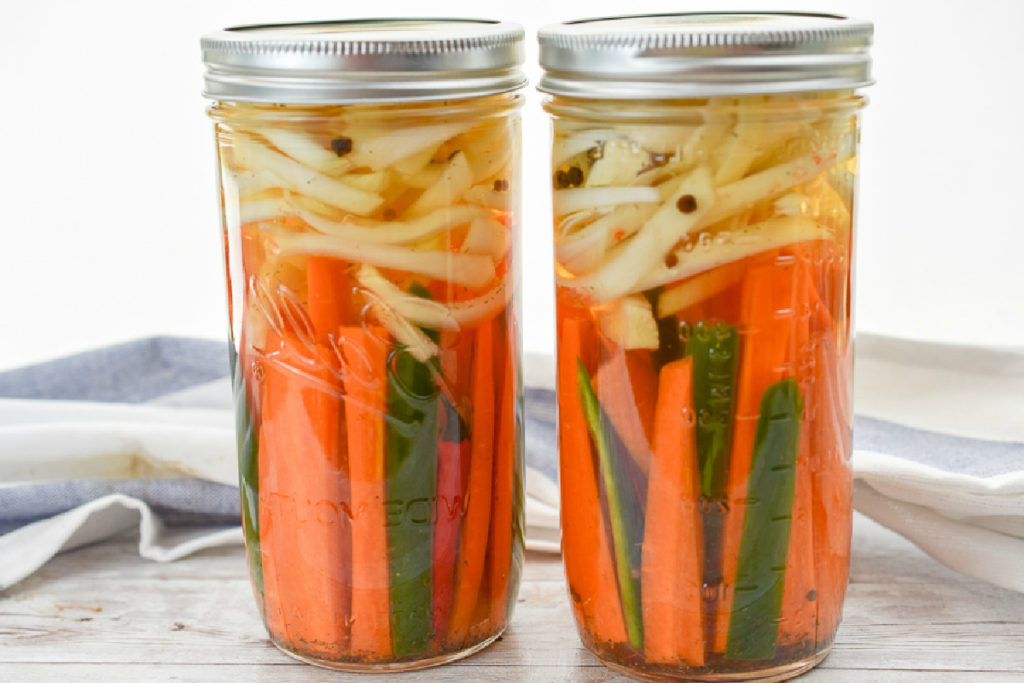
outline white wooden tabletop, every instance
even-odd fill
[[[269,643],[257,614],[240,547],[214,549],[169,565],[139,560],[132,538],[87,547],[58,557],[31,578],[0,595],[0,681],[274,681],[384,680],[374,676],[340,674],[317,669],[286,657]],[[844,617],[833,651],[820,667],[800,680],[810,681],[1024,681],[1024,596],[961,576],[934,562],[905,540],[859,515],[855,522],[853,567]],[[530,554],[513,622],[501,640],[480,654],[444,667],[388,678],[407,681],[603,681],[620,679],[582,649],[574,628],[558,558]]]

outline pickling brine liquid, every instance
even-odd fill
[[[312,107],[228,104],[215,105],[229,293],[244,530],[250,570],[260,610],[272,641],[292,656],[322,665],[352,670],[416,668],[464,656],[494,640],[506,628],[517,591],[523,554],[521,414],[515,237],[519,197],[518,96],[507,95],[449,105]]]
[[[628,118],[618,105],[587,103],[585,116],[557,97],[547,105],[555,117],[553,168],[558,338],[558,385],[564,562],[576,620],[585,644],[606,663],[625,672],[711,680],[788,678],[826,655],[838,626],[848,576],[851,523],[851,382],[850,309],[851,241],[859,100],[847,94],[819,93],[640,106],[647,119]]]

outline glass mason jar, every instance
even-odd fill
[[[228,293],[243,521],[249,567],[260,612],[273,642],[286,653],[310,663],[345,670],[415,669],[464,657],[494,641],[506,628],[516,596],[523,554],[518,236],[520,192],[521,27],[473,20],[377,20],[227,29],[203,40],[209,112],[215,123]]]
[[[554,121],[552,178],[557,295],[558,381],[563,557],[577,625],[585,645],[609,666],[627,673],[704,680],[782,679],[796,675],[825,658],[837,630],[848,576],[851,528],[851,277],[859,112],[865,101],[854,90],[868,83],[871,24],[822,15],[697,13],[573,22],[546,28],[540,34],[545,106]]]

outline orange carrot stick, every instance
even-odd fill
[[[484,564],[478,597],[474,606],[467,637],[467,641],[473,643],[482,641],[492,634],[495,629],[490,624],[490,597],[491,593],[490,584],[490,557],[486,556]]]
[[[742,283],[743,276],[752,266],[770,259],[769,254],[762,253],[726,264],[687,279],[677,285],[666,288],[666,294],[659,297],[659,319],[674,314],[678,320],[693,321],[706,321],[710,320],[727,321],[736,320],[738,316],[738,290]]]
[[[341,485],[344,475],[338,463],[339,443],[340,389],[331,355],[324,347],[303,341],[289,331],[280,336],[270,331],[263,364],[264,372],[259,468],[261,490],[259,515],[264,578],[265,614],[272,636],[290,648],[310,655],[337,658],[347,654],[349,636],[349,596],[344,566],[348,549],[341,545],[341,527],[349,522],[339,504],[342,500]]]
[[[340,325],[354,322],[351,313],[352,290],[354,282],[347,269],[349,264],[341,260],[318,256],[309,256],[307,263],[307,279],[309,315],[318,341],[326,344],[330,336],[337,336]]]
[[[386,375],[387,351],[382,330],[357,326],[339,328],[339,344],[344,360],[343,369],[352,516],[352,614],[351,655],[371,661],[389,657],[392,651],[390,625],[389,578],[387,547],[384,478],[384,416],[387,388]]]
[[[692,357],[667,363],[661,370],[658,390],[646,517],[654,522],[645,525],[641,572],[644,654],[648,662],[700,666],[704,664],[702,579],[703,557],[698,499],[700,494],[692,388]]]
[[[841,616],[843,599],[847,587],[852,529],[852,474],[849,463],[851,436],[848,412],[844,412],[844,402],[840,395],[847,390],[840,382],[840,364],[844,362],[835,349],[834,332],[819,336],[816,350],[815,383],[818,388],[818,403],[811,429],[811,448],[818,460],[818,467],[813,476],[815,567],[818,589],[818,616],[816,640],[819,645],[832,642]]]
[[[259,514],[264,517],[259,528],[260,544],[260,565],[262,569],[263,592],[260,610],[270,634],[287,640],[286,616],[282,607],[282,596],[278,584],[278,572],[275,560],[277,553],[276,537],[273,533],[275,524],[273,519],[265,517],[270,506],[260,501],[259,506]],[[261,465],[268,456],[265,426],[261,422],[259,430],[259,456],[258,461]],[[268,483],[264,482],[264,488]]]
[[[478,326],[473,371],[471,438],[471,457],[468,493],[468,510],[463,523],[456,573],[456,584],[447,640],[450,645],[457,646],[464,644],[468,635],[480,588],[487,548],[487,537],[490,520],[494,425],[493,325],[488,323]]]
[[[649,352],[641,350],[625,350],[615,347],[597,371],[594,383],[599,402],[616,432],[644,475],[648,474],[651,457],[651,437],[653,430],[658,377]]]
[[[514,483],[517,435],[514,410],[516,390],[513,369],[513,358],[509,356],[504,359],[504,375],[501,386],[494,458],[494,486],[488,554],[490,574],[490,624],[495,628],[504,623],[507,615],[510,564],[512,556],[513,506]]]
[[[621,643],[627,640],[626,628],[618,593],[617,579],[610,545],[602,516],[594,458],[577,386],[577,370],[579,361],[589,368],[593,367],[597,351],[595,332],[587,320],[563,316],[558,343],[558,406],[560,462],[562,547],[565,569],[576,618],[585,633],[590,633],[596,641],[604,643]]]
[[[818,618],[818,593],[815,569],[814,527],[812,506],[813,492],[812,484],[815,455],[811,448],[810,428],[801,429],[796,464],[796,477],[780,621],[777,639],[778,645],[802,645],[811,649],[816,638],[816,625]],[[811,354],[811,328],[816,319],[817,298],[808,261],[797,251],[797,303],[790,354],[796,364],[796,376],[804,402],[803,424],[808,425],[810,416],[816,411],[818,394],[813,375],[814,358]]]
[[[833,320],[845,320],[848,314],[842,294],[842,282],[848,276],[849,260],[837,258],[834,245],[827,245],[829,259],[819,268],[815,268],[815,252],[810,245],[802,249],[802,260],[807,270],[807,302],[810,307],[810,358],[807,363],[809,378],[809,406],[813,404],[805,433],[809,441],[806,448],[813,460],[810,470],[812,536],[814,584],[817,612],[814,639],[819,646],[831,642],[839,622],[848,578],[852,521],[852,474],[849,466],[850,440],[850,404],[848,395],[849,357],[837,352],[837,344],[844,341],[846,323],[838,324]]]
[[[795,362],[791,350],[797,307],[798,264],[796,259],[779,257],[774,263],[753,267],[744,280],[741,298],[741,346],[738,372],[734,423],[726,493],[728,512],[725,516],[722,535],[722,585],[716,607],[713,652],[725,652],[742,533],[747,484],[762,395],[769,386],[795,372]]]
[[[777,641],[779,645],[802,645],[811,650],[816,639],[816,626],[818,618],[818,593],[815,568],[814,528],[812,506],[812,471],[809,429],[802,429],[800,436],[789,543],[786,564],[781,614]]]
[[[348,263],[335,259],[310,255],[307,262],[307,292],[309,316],[316,341],[337,355],[337,338],[340,326],[348,319],[351,307],[353,281],[347,271]],[[340,418],[342,427],[339,437],[339,470],[342,474],[339,492],[341,501],[351,502],[348,456],[347,436],[344,432],[344,411],[343,406]],[[346,514],[347,522],[341,527],[341,543],[344,548],[351,548],[351,510]],[[341,566],[345,585],[352,586],[352,562],[343,562]]]

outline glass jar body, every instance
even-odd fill
[[[315,664],[346,670],[417,669],[466,656],[496,639],[506,627],[517,590],[523,555],[518,237],[520,194],[520,95],[508,94],[458,102],[300,106],[219,102],[211,108],[217,142],[244,529],[249,567],[258,604],[271,640],[288,654]]]
[[[616,102],[553,97],[545,103],[554,120],[553,166],[563,558],[578,629],[586,646],[610,666],[635,674],[714,680],[779,679],[798,674],[826,656],[838,624],[848,577],[851,524],[851,284],[859,97],[849,91],[697,100]]]

